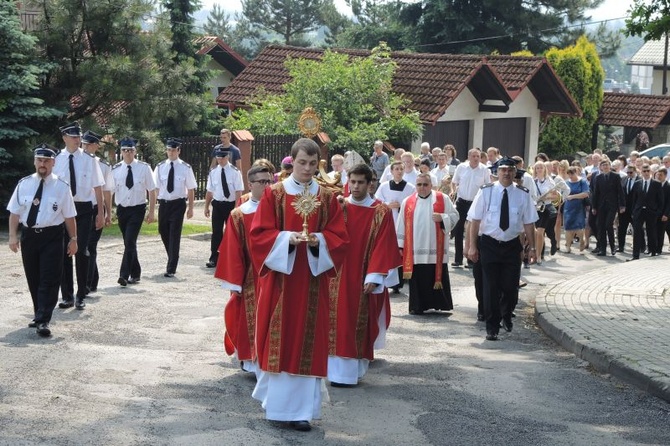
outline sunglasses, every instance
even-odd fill
[[[121,151],[124,152],[132,152],[136,150],[133,148],[122,148]]]
[[[428,183],[416,183],[417,188],[418,187],[421,186],[426,187],[431,185]]]
[[[258,180],[250,181],[250,183],[258,183],[263,185],[267,185],[271,183],[272,181],[270,180],[265,179],[261,180]]]

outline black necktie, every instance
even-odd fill
[[[503,191],[503,195],[501,203],[501,208],[499,226],[503,231],[507,230],[509,227],[509,203],[507,190],[506,187]]]
[[[223,191],[225,198],[229,198],[230,194],[229,188],[226,179],[225,170],[222,166],[221,171],[221,179]]]
[[[170,168],[168,176],[167,185],[167,189],[168,193],[172,193],[174,190],[174,165],[172,161],[170,164]]]
[[[629,177],[628,182],[627,189],[627,193],[630,193],[632,184],[632,181]]]
[[[31,208],[28,215],[26,223],[29,228],[33,227],[36,223],[37,216],[42,199],[43,187],[44,183],[44,179],[42,179],[34,197]]]
[[[644,182],[644,193],[646,194],[648,191],[648,182],[646,179]]]
[[[74,155],[70,153],[69,158],[69,168],[70,182],[70,186],[73,198],[76,194],[76,190],[77,188],[76,183],[76,179],[74,165]]]
[[[130,165],[128,165],[128,170],[126,180],[126,187],[131,190],[134,184],[132,169]]]

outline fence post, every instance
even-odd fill
[[[252,151],[252,143],[254,139],[253,135],[248,130],[238,130],[232,132],[233,142],[240,150],[241,154],[241,171],[245,187],[245,191],[248,190],[248,185],[246,176],[246,172],[251,168],[252,161],[251,157]]]

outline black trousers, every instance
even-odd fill
[[[638,214],[634,215],[633,222],[633,258],[639,258],[640,253],[644,248],[644,230],[643,226],[646,226],[647,245],[646,245],[650,253],[659,253],[657,245],[657,221],[658,217],[656,213],[646,209],[642,209]]]
[[[656,246],[657,248],[656,253],[660,255],[662,252],[664,245],[664,241],[665,235],[668,229],[668,221],[662,221],[660,217],[657,220],[657,231]]]
[[[472,273],[474,281],[475,293],[478,305],[477,308],[477,314],[484,316],[483,290],[483,273],[482,268],[481,261],[478,261],[472,264]]]
[[[625,248],[625,244],[628,226],[632,223],[632,210],[626,208],[626,212],[618,214],[619,222],[617,230],[618,248],[621,249]]]
[[[76,211],[77,239],[78,251],[74,257],[75,261],[75,268],[77,284],[76,296],[82,299],[86,295],[87,289],[89,266],[89,256],[88,245],[92,229],[94,229],[93,222],[93,206],[91,202],[75,202]],[[67,255],[67,245],[69,242],[69,237],[65,237],[64,242],[64,261],[63,276],[61,286],[61,293],[64,301],[74,301],[73,258]]]
[[[166,272],[174,274],[177,268],[179,258],[181,234],[183,225],[184,215],[186,208],[186,199],[177,199],[172,201],[159,200],[160,205],[158,212],[158,229],[168,257]]]
[[[222,239],[224,227],[232,210],[235,208],[235,202],[221,201],[212,200],[212,227],[211,250],[209,261],[216,263],[218,260],[219,254],[218,250]]]
[[[484,315],[486,322],[487,334],[498,334],[500,323],[502,317],[510,317],[518,302],[518,288],[520,276],[522,244],[518,238],[507,242],[500,242],[484,234],[479,240],[480,261],[482,266],[482,282]]]
[[[473,202],[458,198],[456,202],[456,209],[459,214],[459,219],[457,223],[454,227],[451,232],[454,238],[455,253],[454,258],[455,263],[463,263],[463,253],[464,231],[467,214]]]
[[[141,276],[141,267],[138,259],[137,248],[137,239],[144,219],[146,208],[146,203],[140,205],[127,207],[121,206],[117,206],[117,216],[120,229],[123,236],[124,244],[124,250],[119,277],[126,279],[131,278],[139,279]]]
[[[606,205],[598,209],[596,217],[597,237],[597,247],[600,252],[606,252],[607,242],[609,242],[610,247],[613,251],[615,247],[614,230],[613,226],[616,215],[618,211],[618,207]]]
[[[103,228],[96,230],[93,224],[88,246],[89,256],[89,263],[87,285],[88,291],[96,290],[99,282],[99,273],[97,263],[97,247],[103,231]],[[93,207],[93,219],[94,219],[99,207],[97,205]]]
[[[56,260],[63,258],[64,241],[65,237],[64,225],[59,225],[41,229],[23,228],[21,236],[21,252],[24,270],[33,304],[34,312],[34,321],[38,323],[49,323],[54,309],[58,301],[58,293],[63,274],[64,263]]]

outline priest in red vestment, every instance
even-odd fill
[[[263,191],[272,183],[272,174],[267,167],[254,165],[247,173],[247,178],[250,189],[249,198],[231,212],[219,249],[224,255],[219,257],[214,276],[222,281],[222,288],[230,290],[230,298],[224,310],[224,318],[226,330],[224,334],[224,345],[226,352],[240,361],[242,369],[248,372],[257,373],[254,348],[254,338],[256,311],[256,298],[255,294],[257,275],[252,266],[249,239],[250,228]]]
[[[374,360],[373,347],[380,332],[380,324],[386,330],[386,315],[390,313],[382,293],[384,287],[393,286],[398,283],[397,269],[401,262],[391,209],[377,199],[370,197],[368,189],[372,179],[372,169],[365,164],[359,164],[348,171],[348,184],[351,195],[344,200],[343,207],[344,217],[350,239],[350,244],[343,266],[333,284],[333,292],[331,296],[331,314],[330,355],[328,363],[328,378],[333,386],[354,386],[367,371],[369,361]]]
[[[449,239],[448,234],[458,221],[459,215],[448,197],[441,192],[432,190],[432,182],[429,175],[422,173],[417,176],[415,193],[403,200],[396,226],[399,246],[402,250],[404,279],[409,279],[410,290],[409,301],[409,313],[418,315],[429,309],[444,310],[448,311],[453,309],[450,285],[447,267],[448,261]]]
[[[329,281],[341,267],[349,241],[340,204],[332,193],[320,187],[313,177],[317,170],[319,157],[319,147],[313,140],[302,138],[292,146],[293,172],[289,177],[267,189],[260,201],[250,232],[254,268],[259,272],[255,342],[260,373],[253,397],[261,401],[268,420],[289,421],[295,429],[306,431],[311,429],[309,421],[320,418],[322,396],[327,393],[322,378],[327,377],[329,322]]]

